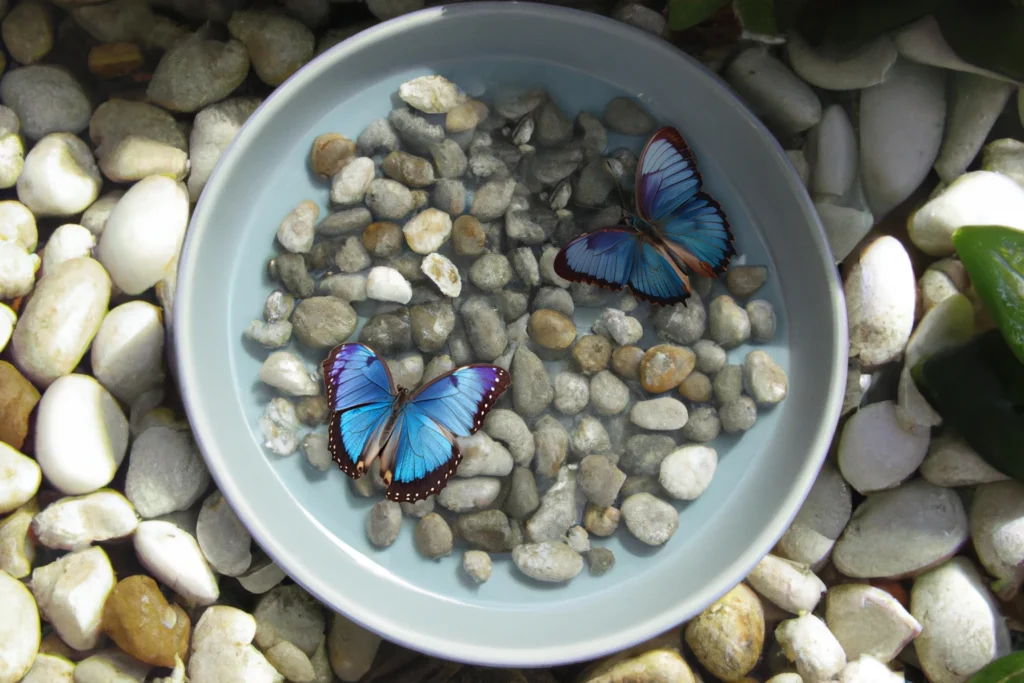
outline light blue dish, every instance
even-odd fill
[[[811,203],[788,159],[769,133],[716,76],[673,47],[631,27],[600,16],[562,8],[518,2],[476,2],[429,9],[383,23],[348,40],[313,61],[282,86],[253,115],[218,164],[195,211],[180,262],[173,320],[173,351],[184,400],[195,434],[217,484],[258,543],[291,577],[326,604],[394,642],[451,660],[501,666],[542,666],[593,658],[634,644],[693,617],[741,580],[782,534],[803,501],[824,458],[838,420],[845,385],[847,334],[843,297],[827,243]],[[613,571],[597,579],[584,572],[567,585],[545,585],[520,577],[509,561],[496,562],[492,579],[478,587],[461,578],[459,551],[436,563],[415,553],[410,519],[391,548],[376,551],[364,537],[366,510],[379,498],[357,498],[342,471],[316,472],[300,454],[282,459],[264,451],[257,422],[268,395],[258,387],[257,373],[263,357],[242,344],[242,333],[272,289],[265,270],[279,221],[303,198],[326,204],[326,186],[305,171],[311,142],[318,134],[334,130],[354,138],[371,120],[386,115],[400,82],[429,73],[441,73],[474,94],[496,84],[546,87],[572,116],[583,107],[599,115],[610,97],[638,96],[660,121],[677,126],[694,150],[707,190],[723,204],[734,227],[738,250],[747,262],[770,265],[770,281],[758,295],[774,303],[780,320],[777,339],[765,348],[790,374],[789,396],[739,439],[717,439],[720,464],[709,490],[694,503],[681,505],[680,529],[662,549],[641,548],[623,528],[606,544],[618,557]],[[638,151],[644,140],[613,136],[608,149],[625,144]],[[731,351],[730,362],[740,362],[750,346]]]

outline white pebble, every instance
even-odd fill
[[[663,397],[637,402],[630,411],[630,420],[639,427],[650,430],[661,430],[665,431],[679,429],[686,425],[688,418],[686,406],[679,400],[669,397]]]
[[[118,683],[139,682],[145,681],[152,666],[139,661],[119,650],[112,648],[90,655],[76,664],[74,672],[74,683],[107,683],[114,682]]]
[[[299,443],[296,433],[298,422],[294,404],[282,397],[276,397],[268,403],[259,422],[260,428],[265,440],[264,446],[276,454],[284,456],[293,454],[298,447]]]
[[[107,270],[114,284],[123,292],[130,295],[138,295],[161,281],[175,265],[189,221],[189,197],[185,185],[165,176],[155,175],[146,177],[130,187],[111,212],[96,249],[97,257]]]
[[[73,683],[74,679],[75,664],[63,656],[59,655],[40,652],[32,664],[31,669],[19,683]],[[153,683],[184,683],[184,681],[172,681],[158,679]]]
[[[746,579],[753,589],[779,607],[794,614],[805,612],[813,612],[826,590],[826,586],[808,566],[768,553],[753,569]]]
[[[968,444],[960,437],[947,432],[931,440],[928,454],[920,468],[921,476],[927,481],[939,487],[962,487],[973,486],[1008,480],[1007,476],[990,465]]]
[[[428,208],[419,213],[409,220],[403,227],[403,231],[407,244],[412,251],[418,254],[426,255],[437,251],[450,237],[453,225],[452,220],[448,213],[432,208]]]
[[[132,442],[125,482],[125,494],[143,518],[150,518],[187,509],[197,502],[210,483],[210,476],[200,452],[189,430],[157,425],[148,428]]]
[[[165,329],[162,309],[148,302],[135,300],[117,306],[106,315],[93,341],[91,352],[91,365],[95,378],[116,397],[128,404],[132,403],[142,394],[162,386],[165,378],[164,366],[165,358]]]
[[[24,455],[6,443],[0,442],[0,472],[4,473],[0,481],[0,514],[6,514],[23,505],[34,497],[40,486],[42,477],[41,469],[35,460]]]
[[[487,581],[490,577],[492,569],[492,563],[490,557],[485,551],[477,550],[467,550],[463,556],[463,569],[467,575],[475,582],[480,583]]]
[[[155,578],[168,586],[188,602],[197,605],[208,605],[214,603],[220,595],[216,577],[210,568],[195,538],[187,532],[169,522],[156,520],[145,520],[140,523],[133,537],[134,548],[140,562]]]
[[[712,447],[697,445],[687,445],[675,450],[667,455],[660,465],[659,481],[664,489],[674,498],[682,500],[695,500],[709,487],[717,466],[717,452]]]
[[[18,200],[28,207],[37,218],[52,216],[69,216],[83,212],[97,197],[102,183],[102,178],[92,153],[87,144],[73,134],[57,132],[48,134],[36,143],[25,157],[24,166],[17,183]]]
[[[771,54],[765,46],[758,45],[744,50],[734,58],[727,70],[727,78],[732,85],[759,115],[764,116],[770,126],[781,135],[792,135],[809,129],[820,121],[822,113],[820,101],[815,93],[782,62]]]
[[[978,75],[960,72],[951,74],[950,81],[952,96],[942,146],[934,167],[943,182],[950,183],[963,174],[981,149],[995,122],[1005,108],[1010,95],[1014,89],[1010,83]]]
[[[251,535],[219,491],[214,491],[204,501],[199,512],[196,525],[196,539],[209,564],[219,573],[229,576],[239,576],[248,570],[252,561],[251,548]]]
[[[669,540],[678,528],[678,512],[673,506],[649,493],[644,492],[634,494],[625,499],[620,508],[621,513],[628,529],[637,539],[648,545],[655,546],[662,545]]]
[[[77,650],[90,650],[98,644],[101,634],[100,624],[105,603],[116,582],[114,572],[107,555],[101,547],[93,547],[64,555],[51,563],[37,568],[32,573],[30,587],[38,605],[41,616],[52,625],[63,642]]]
[[[826,683],[833,680],[843,670],[847,662],[845,654],[840,644],[822,621],[812,614],[806,614],[783,622],[775,629],[775,635],[786,657],[795,664],[798,672],[806,683]]]
[[[374,300],[396,302],[402,304],[408,304],[412,297],[412,289],[410,284],[402,274],[393,268],[384,266],[376,266],[369,271],[366,282],[367,297]]]
[[[303,200],[280,223],[277,233],[277,240],[286,250],[295,253],[307,253],[312,248],[315,236],[315,224],[320,214],[320,208],[316,203],[309,200]]]
[[[905,247],[894,237],[884,235],[873,242],[861,253],[858,261],[851,269],[844,283],[844,291],[848,309],[850,345],[849,354],[851,358],[859,358],[865,366],[876,366],[895,360],[903,351],[913,329],[917,294],[913,267]]]
[[[973,65],[960,58],[947,42],[934,15],[930,13],[920,19],[905,26],[894,34],[893,40],[901,56],[908,60],[949,70],[978,74],[993,78],[1002,78],[1001,75]]]
[[[874,218],[870,212],[834,204],[827,201],[819,201],[815,203],[815,208],[821,220],[835,262],[839,263],[843,261],[869,232],[874,223]]]
[[[406,103],[418,110],[428,114],[444,114],[466,101],[466,96],[461,93],[456,85],[444,77],[437,75],[428,75],[419,77],[403,83],[399,87],[398,95]]]
[[[0,681],[14,683],[22,679],[28,673],[37,657],[40,643],[40,622],[38,609],[32,595],[23,583],[12,577],[4,571],[0,571],[0,614],[5,615],[0,621]],[[29,682],[31,676],[23,679]],[[36,683],[44,682],[36,679]]]
[[[92,249],[96,244],[96,238],[90,231],[81,225],[69,223],[59,226],[48,239],[42,255],[42,266],[45,271],[53,268],[57,265],[71,259],[90,255]]]
[[[290,396],[314,396],[320,393],[319,383],[314,379],[301,360],[293,353],[289,351],[275,351],[268,355],[261,367],[259,373],[260,380]]]
[[[930,438],[928,433],[916,434],[903,429],[897,420],[896,407],[892,401],[882,401],[861,408],[850,417],[843,429],[838,448],[838,465],[846,481],[860,493],[865,494],[895,487],[916,471],[926,456]]]
[[[0,303],[0,353],[5,349],[11,337],[18,318],[17,314],[6,304]]]
[[[808,83],[827,90],[860,90],[883,82],[897,59],[898,53],[891,39],[884,35],[865,45],[843,58],[837,58],[833,55],[821,53],[808,44],[796,31],[787,36],[786,50],[789,61],[795,72]]]
[[[341,206],[349,206],[362,203],[367,190],[374,177],[375,167],[373,160],[368,157],[358,157],[350,161],[332,178],[330,196],[332,203]]]
[[[193,631],[192,653],[188,665],[188,678],[194,683],[284,683],[284,678],[252,644],[257,628],[255,618],[243,611],[226,605],[216,605],[204,610]]]
[[[850,661],[837,678],[838,683],[905,683],[905,678],[903,674],[891,670],[884,664],[869,656],[865,655],[854,661]]]
[[[905,647],[922,632],[922,626],[900,603],[897,599],[882,589],[866,584],[849,583],[831,587],[826,597],[825,619],[829,628],[841,644],[849,660],[853,661],[864,654],[886,663],[894,660]]]
[[[1014,481],[1005,481],[978,486],[974,491],[969,516],[972,542],[980,563],[996,581],[992,585],[993,590],[1002,600],[1012,600],[1017,594],[1024,579],[1024,515],[1024,485]]]
[[[45,508],[34,517],[32,524],[33,532],[40,543],[49,548],[73,551],[83,549],[94,543],[123,538],[131,535],[136,529],[139,521],[134,508],[126,498],[115,491],[105,489],[82,496],[62,498]]]
[[[808,155],[810,165],[813,170],[810,181],[811,189],[819,196],[823,195],[838,197],[846,196],[852,186],[858,169],[857,141],[847,113],[841,105],[831,105],[824,111],[821,121],[809,134],[808,146],[812,153]]]
[[[126,453],[128,445],[128,425],[126,417],[113,397],[94,379],[86,375],[72,374],[57,379],[44,392],[37,408],[35,455],[45,477],[50,484],[65,494],[74,495],[89,493],[107,485],[113,478]]]
[[[558,541],[543,541],[545,542],[523,544],[512,548],[512,559],[518,569],[528,577],[545,582],[565,582],[579,574],[583,567],[583,558],[565,543]]]
[[[453,298],[460,296],[462,288],[461,276],[457,267],[446,257],[437,253],[432,253],[423,258],[420,268],[423,273],[432,281],[445,296]]]
[[[40,266],[41,261],[38,255],[29,253],[20,244],[0,241],[0,298],[8,300],[23,296],[31,292],[35,283],[35,276]]]

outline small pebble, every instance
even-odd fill
[[[573,453],[581,457],[589,453],[607,453],[610,448],[610,439],[603,422],[585,414],[578,421],[570,433],[570,445]]]
[[[759,265],[747,265],[739,264],[729,268],[725,277],[726,287],[732,296],[739,299],[744,299],[748,298],[758,291],[767,280],[768,272],[767,267]]]
[[[620,470],[606,457],[602,455],[587,455],[580,463],[577,479],[579,490],[596,506],[603,508],[610,507],[615,501],[627,475]]]
[[[445,296],[453,298],[458,297],[462,290],[462,281],[458,268],[446,257],[437,253],[431,253],[422,260],[421,267],[422,272],[432,281]]]
[[[32,531],[39,543],[49,548],[75,551],[86,548],[93,543],[123,538],[131,535],[137,528],[139,521],[134,508],[124,496],[111,490],[103,489],[84,496],[62,498],[37,514],[32,521]]]
[[[606,369],[611,359],[612,347],[608,339],[600,335],[584,335],[578,339],[572,350],[573,359],[583,374],[591,375]]]
[[[822,620],[812,614],[807,613],[795,618],[783,622],[776,628],[775,635],[787,658],[795,663],[798,672],[804,680],[810,683],[826,683],[833,680],[846,666],[846,655],[841,646]]]
[[[592,548],[587,554],[588,569],[591,575],[596,577],[604,575],[614,567],[615,561],[615,557],[612,549],[602,547]]]
[[[583,569],[583,558],[566,544],[559,541],[547,541],[536,543],[530,543],[517,546],[512,550],[512,559],[518,569],[528,577],[545,582],[565,582],[575,577]]]
[[[641,385],[650,393],[661,393],[675,388],[693,371],[696,361],[696,355],[688,348],[667,344],[660,344],[650,348],[644,355],[639,366],[639,373]]]
[[[513,276],[511,264],[508,258],[499,254],[484,254],[477,259],[470,268],[469,279],[478,288],[486,292],[495,292],[503,288],[511,281]]]
[[[259,421],[259,425],[264,438],[264,446],[277,455],[286,456],[295,452],[299,445],[298,438],[295,432],[297,421],[294,404],[282,397],[276,397],[268,403]]]
[[[744,387],[743,382],[743,371],[742,366],[738,365],[729,364],[722,367],[720,371],[715,375],[712,384],[715,399],[721,406],[737,399],[742,395]]]
[[[467,550],[463,555],[462,563],[463,569],[467,576],[477,583],[484,583],[490,578],[492,570],[492,565],[490,557],[485,551],[477,550]]]
[[[484,509],[490,505],[497,499],[501,489],[501,483],[499,479],[488,477],[463,478],[465,479],[455,478],[450,480],[437,496],[437,503],[442,507],[454,513],[464,513]]]
[[[678,513],[673,506],[648,493],[636,493],[625,499],[620,509],[627,528],[633,536],[645,544],[653,546],[663,545],[670,539],[677,529],[679,524]]]
[[[708,329],[710,338],[725,349],[732,349],[744,343],[751,338],[751,325],[747,312],[742,308],[730,297],[726,295],[722,295],[713,299],[709,307],[708,318]]]
[[[761,599],[742,581],[734,587],[721,598],[686,625],[684,632],[685,641],[701,664],[714,676],[723,681],[738,681],[751,672],[761,657],[765,635],[765,617]]]
[[[688,413],[685,405],[679,400],[669,397],[664,397],[636,402],[630,412],[630,420],[639,427],[650,430],[672,430],[684,427],[688,419]]]
[[[649,134],[654,130],[655,122],[653,118],[644,108],[631,98],[625,97],[618,97],[611,100],[606,106],[603,117],[603,122],[611,131],[632,136],[641,136]]]
[[[622,413],[628,405],[630,396],[628,386],[610,372],[605,370],[593,375],[590,379],[590,401],[598,415],[610,416]]]
[[[705,446],[689,445],[678,449],[669,454],[662,460],[659,471],[659,482],[668,494],[679,500],[695,500],[708,488],[717,467],[718,458],[717,453],[713,448]]]
[[[366,522],[366,534],[371,543],[378,548],[383,548],[391,545],[396,539],[401,528],[401,508],[397,502],[389,500],[382,500],[375,504],[371,509]]]
[[[450,555],[453,547],[453,533],[447,522],[439,514],[432,512],[422,517],[416,525],[414,533],[414,540],[417,550],[426,557],[436,559]]]
[[[785,398],[788,392],[788,378],[785,372],[765,351],[755,350],[747,354],[742,365],[743,385],[746,392],[760,406],[769,406],[777,404]]]
[[[762,300],[755,300],[747,303],[745,309],[751,326],[751,339],[758,343],[766,343],[773,340],[776,332],[776,316],[774,308],[769,302]]]

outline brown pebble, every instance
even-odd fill
[[[104,606],[101,628],[125,652],[143,662],[156,666],[173,667],[175,663],[175,656],[186,659],[191,628],[189,617],[180,606],[168,604],[155,581],[146,575],[140,574],[122,579],[114,588]]]
[[[687,377],[679,386],[679,392],[684,398],[697,403],[710,403],[713,398],[713,388],[711,379],[706,375],[698,371],[693,371]]]
[[[608,339],[600,335],[587,335],[580,338],[573,348],[572,355],[577,365],[584,374],[594,374],[603,370],[607,367],[612,355],[612,345]]]
[[[435,180],[434,171],[431,162],[424,158],[402,151],[393,151],[382,161],[381,168],[385,175],[411,188],[431,186]]]
[[[446,115],[445,128],[450,133],[457,133],[471,130],[487,117],[489,112],[488,107],[480,101],[470,99],[449,111]]]
[[[590,533],[596,536],[603,537],[609,537],[613,535],[618,527],[621,516],[620,509],[613,507],[603,507],[596,505],[592,502],[588,502],[585,508],[583,517],[585,529]]]
[[[353,141],[338,133],[326,133],[318,136],[313,143],[311,153],[311,165],[314,172],[323,177],[330,178],[343,169],[355,155],[356,146]]]
[[[645,352],[640,347],[629,345],[631,346],[622,346],[615,349],[612,355],[611,364],[614,372],[624,379],[638,379],[639,375],[639,367]]]
[[[98,45],[91,48],[88,57],[88,67],[90,72],[99,78],[110,79],[126,76],[142,68],[145,62],[144,56],[141,49],[137,44],[129,42],[117,42]]]
[[[528,323],[528,333],[533,340],[542,347],[554,350],[561,350],[570,347],[576,336],[576,327],[573,321],[562,313],[551,309],[539,309],[530,316]]]
[[[760,658],[764,643],[765,631],[764,613],[760,599],[747,585],[740,583],[687,624],[684,631],[685,640],[698,660],[715,677],[724,681],[733,681],[741,679],[753,669]]]
[[[0,440],[16,449],[21,450],[28,434],[30,415],[40,399],[40,392],[14,366],[5,361],[0,361]]]
[[[404,241],[404,237],[400,227],[396,224],[391,222],[375,222],[366,227],[362,235],[362,244],[372,256],[385,258],[393,256],[399,252]]]
[[[667,344],[659,344],[649,349],[641,361],[639,369],[640,381],[645,390],[652,393],[661,393],[677,387],[694,369],[696,362],[696,357],[693,351],[688,348]]]
[[[458,216],[454,223],[452,230],[452,242],[456,254],[464,256],[478,256],[484,252],[486,241],[486,236],[481,223],[476,217],[468,215]]]

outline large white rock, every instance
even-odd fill
[[[976,451],[959,436],[946,432],[932,440],[928,454],[920,468],[921,475],[924,479],[937,486],[950,487],[963,487],[1005,481],[1008,477],[984,461]]]
[[[850,583],[832,587],[827,593],[825,607],[825,619],[828,627],[842,645],[848,660],[852,661],[865,654],[885,663],[892,661],[922,630],[920,623],[888,592],[870,585]]]
[[[917,470],[927,454],[930,438],[929,432],[913,433],[904,429],[897,419],[896,403],[890,401],[881,401],[861,408],[851,416],[843,428],[838,448],[838,463],[845,480],[860,493],[867,494],[896,487]]]
[[[254,97],[237,97],[220,101],[205,107],[196,114],[190,136],[189,147],[190,172],[187,183],[190,199],[193,203],[197,201],[221,155],[247,120],[261,103],[261,99]]]
[[[10,512],[21,506],[33,498],[38,490],[42,479],[41,470],[35,460],[26,456],[4,442],[0,442],[0,495],[0,515]]]
[[[135,550],[141,564],[158,580],[167,585],[187,601],[196,605],[209,605],[215,602],[220,594],[216,577],[210,568],[195,538],[186,531],[167,521],[145,520],[140,523],[133,537]]]
[[[948,114],[943,143],[934,167],[943,182],[950,183],[963,173],[976,157],[998,117],[1005,107],[1013,88],[1007,82],[969,73],[958,72],[950,75],[952,103]]]
[[[145,178],[134,184],[116,204],[108,219],[97,248],[97,257],[107,270],[116,286],[123,292],[130,295],[139,295],[162,280],[179,253],[189,219],[189,198],[185,185],[166,176],[154,175]]]
[[[853,661],[849,661],[837,679],[838,683],[906,683],[904,673],[891,670],[888,666],[869,656],[865,655]]]
[[[74,678],[75,664],[63,656],[55,654],[39,653],[36,657],[29,672],[19,683],[75,683]]]
[[[905,247],[894,237],[883,235],[866,247],[850,270],[844,285],[849,322],[850,358],[857,358],[867,367],[884,364],[897,359],[904,349],[913,329],[917,296],[916,282],[911,261]]]
[[[91,376],[80,374],[71,374],[56,380],[44,392],[37,408],[35,455],[44,475],[51,485],[66,494],[73,495],[89,493],[107,485],[113,478],[128,448],[128,425],[126,417],[113,397]]]
[[[114,572],[108,557],[102,548],[97,546],[64,555],[48,565],[36,568],[32,573],[30,587],[44,619],[50,623],[63,641],[76,650],[90,650],[98,644],[101,634],[101,621],[104,605],[116,582]]]
[[[60,226],[55,230],[47,241],[43,251],[42,266],[44,272],[51,270],[61,263],[78,257],[89,256],[96,243],[95,236],[86,228],[77,224],[69,223]]]
[[[769,553],[758,563],[745,580],[760,594],[779,607],[794,614],[813,611],[826,590],[826,586],[816,574],[807,566]]]
[[[97,198],[102,182],[101,174],[90,149],[86,143],[73,134],[58,132],[48,134],[37,142],[25,157],[24,166],[16,185],[18,200],[31,210],[37,218],[52,216],[69,216],[82,212]]]
[[[912,214],[908,222],[908,233],[911,240],[921,251],[933,256],[946,256],[955,252],[951,236],[955,230],[963,226],[998,225],[1024,230],[1024,189],[1007,176],[989,171],[980,170],[964,174],[951,183],[919,209]]]
[[[852,512],[852,500],[850,488],[834,465],[826,461],[820,470],[815,482],[790,526],[778,542],[776,551],[787,558],[807,565],[816,570],[826,563],[835,543],[848,523]]]
[[[931,13],[901,28],[893,36],[893,40],[900,55],[905,58],[920,63],[950,70],[977,74],[998,79],[1004,77],[991,71],[974,66],[960,58],[945,40],[938,22]]]
[[[196,625],[193,634],[193,650],[188,666],[188,676],[192,683],[284,683],[284,676],[277,672],[260,652],[251,644],[256,634],[256,621],[251,615],[233,607],[218,605],[205,610]]]
[[[65,550],[77,550],[85,548],[93,543],[126,537],[132,534],[138,526],[138,517],[130,502],[118,492],[111,490],[101,490],[84,496],[63,498],[48,506],[34,517],[31,530],[41,544],[50,548]]]
[[[91,364],[94,376],[116,397],[126,403],[133,403],[142,393],[161,387],[165,378],[164,363],[165,333],[162,310],[149,302],[134,300],[122,304],[110,310],[104,319],[93,341],[91,352]]]
[[[35,600],[23,583],[12,577],[6,571],[0,570],[0,613],[3,617],[0,621],[0,683],[17,683],[31,668],[38,652],[40,643],[40,630],[39,615]]]
[[[808,83],[827,90],[859,90],[884,82],[898,57],[896,47],[888,36],[882,36],[851,53],[838,56],[813,48],[795,31],[787,37],[786,50],[789,61],[796,73]]]
[[[923,632],[914,640],[915,651],[928,680],[934,683],[962,683],[990,662],[1010,652],[1009,632],[998,605],[989,592],[977,570],[967,557],[956,557],[915,579],[910,596],[910,612],[921,624]]]
[[[918,188],[929,172],[938,154],[942,139],[946,112],[945,87],[945,71],[901,60],[892,68],[886,81],[861,91],[859,113],[861,177],[870,208],[876,219],[881,220],[894,208],[905,200]]]
[[[1024,485],[1015,481],[1003,481],[979,486],[975,489],[969,516],[972,542],[979,560],[990,575],[997,578],[991,589],[1003,600],[1013,600],[1024,580]]]
[[[858,165],[857,141],[849,118],[844,108],[837,104],[825,109],[820,123],[810,132],[805,153],[811,168],[810,186],[816,196],[842,197],[848,193],[852,187],[856,176]]]
[[[726,78],[752,109],[766,120],[767,124],[781,135],[792,135],[809,129],[821,120],[822,113],[820,100],[811,88],[799,78],[781,61],[775,57],[761,44],[746,49],[736,56],[726,71]]]
[[[833,680],[843,670],[847,662],[845,654],[839,642],[820,619],[812,614],[806,613],[796,618],[782,622],[775,630],[775,635],[787,659],[795,663],[798,672],[806,683],[826,683]]]

